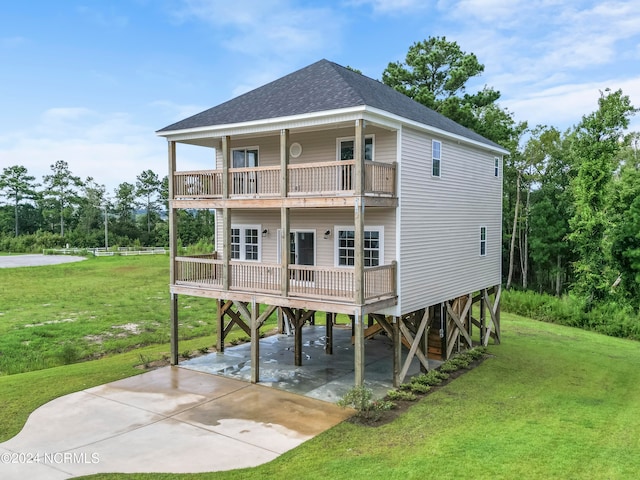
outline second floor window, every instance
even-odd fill
[[[338,145],[339,151],[338,150],[339,160],[354,160],[355,139],[352,137],[348,138],[338,139]],[[366,160],[372,161],[374,157],[373,150],[374,140],[372,136],[368,136],[370,137],[365,137],[364,154]]]
[[[436,140],[432,140],[432,176],[437,177],[441,177],[441,142]]]
[[[258,148],[244,148],[242,149],[232,149],[232,168],[243,168],[258,167]]]
[[[486,252],[487,244],[486,246],[487,240],[486,233],[486,227],[481,225],[480,230],[480,256],[486,256]]]

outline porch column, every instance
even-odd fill
[[[216,345],[216,352],[220,354],[224,352],[224,316],[223,309],[225,301],[219,298],[216,301],[216,328],[217,332]]]
[[[364,217],[365,209],[363,192],[364,190],[364,135],[363,120],[357,120],[355,128],[354,157],[355,162],[354,173],[355,202],[354,209],[354,278],[354,300],[356,304],[362,306],[365,298],[364,285],[364,228],[365,222]]]
[[[223,249],[223,253],[222,284],[223,290],[229,290],[230,282],[230,269],[231,247],[231,213],[225,201],[223,210],[223,223],[222,227],[223,237],[222,241]],[[230,192],[229,176],[230,156],[231,158],[230,145],[230,137],[225,135],[222,139],[222,196],[224,201],[228,200]]]
[[[289,265],[290,233],[290,209],[282,206],[281,211],[280,245],[281,249],[280,253],[281,261],[281,297],[288,297],[289,283],[289,276],[288,269]],[[283,129],[280,133],[280,152],[281,196],[284,200],[288,195],[288,174],[289,154],[288,150],[289,140],[289,130]]]
[[[289,146],[289,129],[282,129],[280,132],[280,177],[281,197],[285,198],[288,194],[288,182]]]
[[[393,338],[393,387],[398,388],[402,381],[400,378],[400,374],[402,366],[402,340],[400,328],[400,317],[394,317],[392,326]]]
[[[251,383],[259,383],[259,342],[260,338],[259,331],[260,324],[258,320],[258,305],[254,298],[251,303],[250,331],[251,333],[251,348],[250,352],[251,362]]]
[[[176,145],[175,141],[168,141],[168,187],[169,209],[169,238],[170,260],[170,288],[174,288],[176,281],[176,271],[177,241],[177,212],[173,205],[174,197],[174,180],[176,169]],[[178,365],[178,295],[170,292],[171,352],[171,365]]]
[[[364,366],[365,362],[364,341],[364,323],[363,306],[365,302],[364,279],[364,216],[365,210],[363,193],[364,189],[364,120],[356,120],[355,129],[354,154],[354,188],[355,192],[354,213],[354,303],[359,307],[353,319],[354,325],[354,354],[355,386],[364,386]]]
[[[354,344],[354,369],[355,373],[354,386],[364,386],[364,367],[365,363],[364,340],[364,316],[361,308],[354,316],[353,322],[354,322],[355,333]]]

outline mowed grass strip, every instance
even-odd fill
[[[503,314],[503,344],[488,349],[493,356],[477,368],[423,399],[392,423],[374,428],[343,423],[269,463],[253,469],[190,475],[95,475],[92,479],[250,479],[257,478],[354,479],[454,479],[463,478],[486,479],[625,479],[637,478],[640,467],[640,345],[636,342]]]
[[[169,257],[161,255],[154,256],[90,258],[81,262],[50,266],[0,269],[0,375],[12,374],[68,364],[113,353],[119,353],[145,345],[164,344],[169,341]],[[213,300],[191,297],[181,297],[179,305],[180,337],[186,339],[215,333],[215,304]]]

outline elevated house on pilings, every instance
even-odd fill
[[[365,336],[383,329],[393,340],[394,384],[402,382],[414,357],[428,370],[428,357],[447,359],[454,351],[472,345],[472,326],[481,343],[500,340],[502,156],[507,150],[382,84],[329,61],[323,60],[156,132],[168,140],[170,204],[172,361],[178,363],[178,296],[184,295],[217,299],[218,350],[223,350],[225,336],[234,324],[244,329],[252,341],[252,381],[259,382],[259,331],[266,318],[277,310],[295,326],[295,362],[301,364],[302,325],[317,312],[349,314],[353,321],[355,385],[364,383]],[[202,256],[181,256],[176,249],[178,209],[215,209],[216,218],[215,253]],[[179,144],[195,145],[211,150],[211,170],[176,171]],[[333,322],[327,321],[329,339]]]

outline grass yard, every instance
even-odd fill
[[[636,479],[640,465],[640,345],[636,342],[503,314],[503,344],[488,349],[495,357],[414,405],[408,412],[391,423],[380,427],[367,427],[345,422],[265,465],[254,469],[194,475],[96,475],[91,479],[250,479],[257,478],[354,479],[457,479],[462,478],[485,479]]]
[[[62,365],[115,353],[119,353],[143,346],[168,343],[170,337],[169,324],[169,259],[165,256],[155,256],[90,258],[82,262],[50,266],[0,269],[0,283],[2,290],[0,297],[0,375],[20,373]],[[179,305],[180,333],[182,340],[215,334],[215,300],[182,296]]]
[[[95,475],[94,479],[249,479],[256,478],[355,479],[469,478],[480,479],[632,479],[640,469],[640,343],[563,326],[539,322],[503,313],[503,345],[488,348],[491,355],[482,365],[422,399],[391,423],[373,428],[345,422],[267,464],[254,469],[192,475]],[[48,267],[0,269],[0,371],[0,443],[16,434],[34,409],[59,396],[142,372],[134,366],[168,355],[168,259],[164,257],[95,258],[79,263]],[[215,343],[214,302],[202,299],[180,298],[181,335],[194,339],[181,341],[180,350],[197,350]],[[66,365],[75,358],[95,357],[100,359]]]

